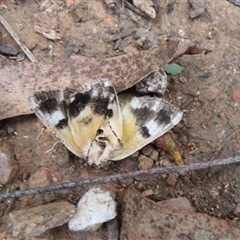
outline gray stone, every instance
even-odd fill
[[[16,237],[25,237],[29,236],[30,237],[37,236],[52,228],[63,225],[65,223],[74,215],[75,211],[75,206],[69,202],[62,201],[58,202],[50,203],[49,204],[36,207],[28,209],[14,211],[9,214],[9,217],[12,224],[13,236]]]
[[[131,156],[132,157],[137,158],[139,155],[139,151],[134,152]]]
[[[159,152],[158,151],[154,149],[150,155],[151,156],[149,156],[152,160],[157,161],[159,157]]]
[[[149,155],[151,154],[153,150],[153,146],[151,145],[146,145],[144,148],[143,146],[142,153],[143,154],[147,156],[151,156]]]
[[[235,210],[234,211],[235,216],[236,215],[240,214],[240,204],[239,202],[236,206]]]
[[[16,175],[18,170],[18,166],[14,158],[13,153],[13,152],[10,146],[6,144],[2,144],[0,147],[0,182],[1,184],[5,184],[10,182],[14,179]]]

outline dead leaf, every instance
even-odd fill
[[[136,53],[126,54],[117,57],[101,60],[80,56],[71,56],[71,58],[55,62],[49,65],[45,65],[41,63],[24,63],[26,62],[12,64],[6,59],[0,56],[0,64],[5,67],[1,69],[0,94],[1,98],[0,105],[0,119],[20,115],[29,114],[33,112],[28,101],[28,97],[32,96],[35,92],[42,91],[47,91],[67,88],[77,88],[85,82],[95,80],[101,78],[106,78],[110,79],[115,87],[117,92],[120,92],[134,85],[152,72],[156,71],[171,59],[176,52],[178,42],[172,41],[150,51],[140,51]]]
[[[199,239],[214,239],[223,240],[227,239],[235,240],[240,239],[240,223],[227,221],[201,213],[196,213],[174,210],[166,206],[167,205],[158,204],[142,196],[137,190],[131,188],[126,191],[124,198],[122,209],[122,225],[120,237],[121,240],[127,239],[136,240],[144,240],[148,239],[157,240],[166,240]]]

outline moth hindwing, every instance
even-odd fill
[[[119,160],[124,158],[130,155],[136,151],[140,149],[165,133],[175,126],[182,118],[182,112],[176,108],[166,100],[161,97],[155,96],[152,97],[147,95],[141,96],[134,96],[131,94],[124,94],[119,94],[119,100],[121,109],[122,117],[122,126],[123,130],[122,139],[123,149],[117,150],[112,152],[111,159],[114,160]]]
[[[38,93],[28,99],[40,120],[58,136],[64,143],[68,149],[78,156],[87,160],[89,164],[95,164],[99,165],[109,160],[120,160],[130,155],[168,131],[178,123],[182,117],[182,112],[161,97],[157,96],[152,97],[147,95],[137,96],[127,93],[123,93],[118,96],[110,81],[106,79],[103,79],[84,85],[78,90],[69,90]]]

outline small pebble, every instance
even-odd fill
[[[131,46],[126,46],[124,49],[124,53],[135,53],[135,55],[138,51],[135,47]]]
[[[178,34],[182,37],[184,37],[186,34],[183,29],[179,29],[178,32]]]
[[[134,152],[131,156],[131,157],[138,158],[140,153],[138,152],[140,151],[138,151]]]
[[[144,183],[140,182],[138,183],[137,183],[136,187],[139,191],[143,191],[144,188],[144,186],[145,188]]]
[[[157,150],[153,149],[153,150],[149,157],[154,161],[157,161],[159,157],[159,152]]]
[[[167,182],[170,186],[174,186],[175,185],[177,181],[178,175],[177,173],[171,173],[168,175]]]
[[[0,44],[0,53],[3,55],[11,56],[15,56],[19,53],[19,49],[14,48],[13,46],[1,43]]]
[[[129,157],[121,161],[121,171],[125,172],[132,171],[136,171],[138,168],[138,162],[135,158],[133,161],[133,159]]]
[[[184,195],[184,192],[181,190],[180,191],[179,189],[178,194],[182,196]]]
[[[231,95],[234,101],[240,101],[240,93],[238,91],[234,90],[231,92]]]
[[[29,180],[29,184],[30,188],[42,187],[50,185],[52,181],[51,180],[50,174],[49,171],[45,170],[38,170],[32,174]]]
[[[182,76],[179,78],[180,82],[185,83],[187,82],[187,78],[184,76]]]
[[[154,164],[153,160],[148,157],[144,156],[145,155],[140,155],[138,159],[139,163],[138,166],[139,170],[145,170],[149,169],[153,167],[153,162]]]
[[[161,159],[160,161],[160,165],[163,167],[167,167],[171,166],[171,162],[167,159]]]
[[[7,127],[7,133],[10,135],[15,135],[15,130],[11,127]]]
[[[206,90],[205,91],[204,93],[203,91],[203,97],[204,97],[210,101],[213,101],[220,93],[220,89],[219,89],[216,87],[210,86],[212,87],[210,87]]]
[[[234,211],[235,216],[236,215],[240,214],[240,204],[239,202],[236,206],[235,210]]]
[[[149,145],[145,146],[142,150],[142,154],[147,155],[145,156],[150,156],[150,154],[151,154],[153,150],[153,146],[152,145]]]
[[[149,189],[142,192],[143,197],[147,197],[153,195],[154,193],[152,189]]]
[[[223,112],[221,113],[220,113],[219,117],[224,121],[226,121],[226,116],[224,112]]]

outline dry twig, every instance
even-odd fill
[[[146,17],[147,15],[140,10],[130,3],[128,1],[124,0],[124,5],[128,8],[134,12],[138,15],[143,16],[141,17]]]

